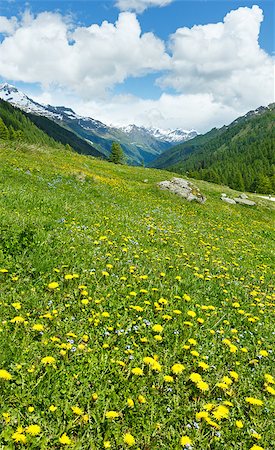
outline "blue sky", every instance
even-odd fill
[[[13,34],[0,33],[0,80],[12,82],[37,99],[56,103],[61,102],[70,102],[72,106],[79,105],[79,112],[91,115],[98,114],[102,120],[122,123],[126,121],[128,114],[126,104],[128,100],[128,110],[134,105],[142,110],[142,104],[149,108],[159,125],[166,123],[173,127],[173,119],[169,111],[169,120],[166,120],[163,102],[170,103],[170,108],[180,106],[187,109],[192,99],[196,105],[208,96],[223,112],[221,120],[227,121],[251,106],[256,106],[255,102],[249,102],[249,91],[244,101],[237,101],[241,95],[235,85],[245,76],[253,78],[253,65],[267,64],[265,73],[256,76],[263,79],[271,68],[272,55],[274,55],[274,1],[173,1],[165,7],[149,7],[141,13],[135,11],[131,8],[118,8],[115,2],[82,0],[72,1],[41,0],[25,2],[14,0],[2,0],[0,6],[0,32],[1,30],[1,17],[10,20],[15,16],[18,21]],[[27,9],[31,12],[33,24],[36,18],[45,11],[61,15],[64,21],[70,21],[69,29],[80,27],[87,29],[93,24],[101,25],[104,20],[115,26],[121,12],[129,10],[131,14],[124,20],[132,22],[134,16],[143,34],[153,33],[154,43],[148,44],[148,61],[135,71],[132,67],[133,61],[125,63],[125,47],[121,52],[117,51],[118,59],[122,54],[123,65],[122,69],[115,64],[101,73],[97,71],[91,75],[89,67],[79,67],[78,79],[62,81],[62,74],[54,80],[52,76],[47,79],[38,69],[25,76],[23,68],[21,55],[9,62],[11,68],[22,65],[17,71],[1,69],[1,56],[7,68],[7,51],[14,48],[16,53],[25,52],[25,64],[29,71],[34,62],[28,48],[22,49],[16,34],[20,28],[27,27],[22,22],[22,17]],[[225,40],[224,53],[224,70],[220,56],[214,61],[211,49],[216,44],[208,39],[208,27],[203,32],[205,37],[200,37],[200,32],[191,32],[190,36],[183,38],[189,40],[191,48],[201,46],[201,55],[188,56],[188,47],[177,30],[186,27],[191,30],[196,25],[208,26],[214,24],[222,23],[224,19],[233,10],[240,11],[240,25],[248,19],[248,37],[243,37],[245,29],[239,33],[240,45],[244,45],[243,54],[249,53],[252,48],[257,53],[255,40],[257,25],[260,30],[258,44],[261,49],[252,61],[247,58],[247,65],[241,65],[241,55],[236,63],[233,49],[238,48],[238,39],[234,44],[228,24]],[[213,63],[213,74],[208,68],[204,75],[198,77],[197,73],[206,63],[203,57],[205,42],[208,46],[210,67]],[[222,82],[221,77],[225,77],[226,91],[230,97],[230,81],[232,84],[231,97],[236,100],[222,102],[221,89],[214,87]],[[259,20],[259,14],[255,9],[252,15],[248,13],[255,3],[264,14],[264,21]],[[268,97],[273,102],[271,87],[269,96],[265,93],[256,100],[266,104]],[[147,119],[139,112],[136,117],[132,114],[131,119],[144,123]],[[199,120],[203,129],[215,123],[214,119],[209,122]],[[184,117],[174,117],[174,126],[179,126]],[[114,79],[107,74],[112,70],[118,71],[119,75]],[[142,60],[142,44],[145,50],[146,43],[141,43],[141,49],[135,50]],[[230,59],[232,59],[227,79],[224,74]],[[78,85],[88,78],[86,88],[80,89]],[[126,3],[148,1],[150,0],[119,0]],[[108,85],[102,86],[102,81],[106,75]],[[109,109],[112,103],[121,104],[114,109]],[[156,50],[160,39],[164,48]],[[105,106],[109,113],[101,114],[101,109]],[[59,57],[57,53],[57,68],[62,55],[62,50]],[[238,29],[237,18],[231,20]],[[158,64],[157,59],[163,57],[163,64]],[[14,38],[13,46],[6,40]],[[221,55],[223,51],[222,47],[216,50]],[[172,47],[170,37],[175,36]],[[253,86],[251,81],[251,98],[253,93]],[[194,77],[194,83],[190,82],[190,77]],[[185,61],[185,54],[191,60]],[[129,37],[132,32],[129,24]],[[171,58],[169,63],[164,58]],[[248,88],[244,85],[243,92]],[[90,40],[88,45],[94,45]],[[217,63],[220,69],[215,69]],[[48,28],[50,22],[46,20]]]

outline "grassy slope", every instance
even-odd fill
[[[271,297],[273,212],[267,201],[259,200],[255,209],[222,203],[219,199],[220,193],[231,190],[203,182],[195,182],[209,198],[204,205],[190,204],[155,187],[158,181],[172,177],[171,173],[148,169],[119,166],[61,150],[26,145],[16,149],[1,145],[0,150],[0,268],[9,271],[0,273],[1,343],[0,368],[12,373],[12,381],[0,381],[2,403],[0,409],[3,424],[0,441],[3,449],[15,449],[13,434],[20,425],[30,449],[60,449],[59,438],[65,431],[71,440],[73,449],[102,449],[109,440],[113,449],[124,449],[123,434],[129,431],[136,439],[135,449],[180,449],[180,437],[188,434],[197,450],[250,449],[257,440],[250,435],[252,429],[263,435],[259,445],[268,450],[275,448],[272,419],[274,402],[264,386],[264,374],[271,373],[273,332],[272,317],[274,302]],[[210,415],[216,425],[201,422],[195,415],[208,403],[220,405],[229,400],[229,418],[218,420],[214,409]],[[199,372],[210,389],[203,393],[189,379],[191,372]],[[157,355],[163,371],[155,372],[143,363],[143,357]],[[240,379],[220,388],[215,385],[234,370]],[[26,426],[37,423],[42,429],[37,437],[25,433]],[[183,363],[186,369],[178,377],[170,371],[174,363]],[[255,397],[264,401],[263,406],[249,406],[245,397]],[[118,411],[121,415],[113,421],[104,417],[108,410]],[[133,367],[143,368],[145,374],[139,377],[130,373]],[[42,357],[55,357],[55,365],[43,365]],[[73,406],[79,406],[87,416],[73,414]],[[32,330],[33,324],[43,324],[43,333]],[[164,375],[173,375],[174,383],[164,382]],[[51,290],[46,286],[55,280],[60,286]],[[205,372],[199,366],[200,360],[210,365]],[[127,407],[127,398],[134,399],[134,408]],[[153,330],[155,323],[164,327],[160,333]],[[17,316],[24,318],[23,324],[11,321]],[[242,420],[244,427],[238,430],[235,420]],[[50,404],[58,407],[54,413],[49,410]],[[73,279],[65,280],[67,274],[75,274]],[[153,337],[159,334],[164,339],[160,342]],[[92,397],[93,392],[99,395],[95,402]],[[263,349],[269,355],[260,357]]]

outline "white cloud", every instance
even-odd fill
[[[249,105],[258,105],[271,101],[274,97],[274,79],[272,59],[259,47],[258,38],[263,15],[262,11],[257,5],[250,8],[245,7],[232,11],[225,16],[223,23],[212,24],[178,29],[170,38],[170,47],[172,54],[171,68],[170,72],[159,80],[162,87],[172,87],[180,93],[196,94],[211,93],[215,101],[240,108],[249,107]]]
[[[43,93],[37,100],[53,104],[71,106],[79,113],[110,123],[121,124],[136,123],[140,125],[153,125],[165,128],[173,127],[194,128],[201,132],[231,121],[249,110],[274,101],[274,63],[271,57],[259,47],[258,37],[263,15],[258,5],[251,8],[240,8],[227,14],[222,23],[180,28],[170,38],[169,45],[170,57],[166,51],[165,44],[152,33],[143,33],[135,14],[128,12],[121,13],[116,23],[104,22],[99,26],[74,27],[68,18],[56,13],[45,12],[36,16],[26,13],[0,45],[0,76],[9,80],[41,84]],[[146,100],[130,95],[113,96],[111,88],[132,76],[137,77],[155,71],[165,92],[156,100]],[[177,94],[165,93],[167,87],[174,88]]]
[[[156,7],[154,6],[163,7],[171,3],[174,0],[117,0],[116,5],[120,10],[125,11],[136,11],[137,13],[141,13],[146,9],[150,7]]]
[[[86,98],[102,95],[116,84],[121,83],[129,76],[139,76],[166,68],[169,62],[169,57],[165,52],[165,44],[152,33],[146,33],[142,34],[139,22],[134,14],[126,12],[120,14],[115,24],[104,21],[101,26],[94,24],[88,27],[79,27],[73,30],[67,19],[56,13],[45,12],[34,17],[29,14],[25,15],[17,30],[0,44],[0,75],[4,78],[27,82],[39,82],[45,87],[51,85],[63,86],[76,92]]]
[[[52,93],[44,93],[40,96],[29,94],[35,100],[40,103],[47,103],[57,105],[65,104],[71,106],[78,114],[95,118],[107,124],[120,125],[124,125],[134,123],[137,125],[152,126],[156,126],[164,129],[173,128],[195,129],[200,132],[205,132],[215,126],[220,126],[230,123],[238,116],[248,112],[245,110],[239,110],[214,101],[212,96],[208,94],[173,95],[164,93],[157,100],[144,99],[131,95],[116,95],[107,99],[87,101],[81,101],[77,98],[64,96],[62,91]]]
[[[9,19],[4,16],[0,16],[0,33],[7,35],[13,34],[16,29],[18,25],[18,22],[16,17],[11,17],[13,18]]]

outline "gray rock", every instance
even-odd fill
[[[198,188],[189,181],[184,179],[178,178],[174,178],[170,181],[167,181],[167,180],[159,183],[158,185],[161,189],[165,189],[168,190],[173,193],[180,196],[188,201],[195,201],[200,203],[204,203],[206,201],[206,197],[203,196],[200,192]]]
[[[244,199],[248,199],[248,196],[245,194],[243,193],[239,195],[239,198]]]
[[[221,197],[221,200],[230,204],[236,204],[236,201],[235,200],[228,197]]]
[[[227,194],[223,193],[221,195],[221,199],[227,197]]]
[[[238,197],[239,198],[234,198],[235,202],[239,204],[250,206],[255,206],[256,204],[255,202],[250,200]]]

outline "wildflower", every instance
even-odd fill
[[[200,381],[202,381],[202,378],[200,374],[194,372],[193,374],[192,372],[189,378],[192,382],[197,383]]]
[[[239,376],[235,371],[231,371],[229,372],[231,377],[236,381],[238,381],[239,377]]]
[[[53,365],[56,361],[57,360],[53,357],[49,356],[42,358],[42,361],[41,359],[42,364],[47,365]]]
[[[208,389],[209,391],[209,387],[208,383],[201,380],[197,382],[197,387],[203,392],[207,391]]]
[[[174,382],[174,380],[172,376],[166,375],[164,377],[164,381],[170,383]]]
[[[250,405],[261,406],[263,405],[263,401],[259,399],[251,397],[246,397],[245,399],[247,403],[252,404]]]
[[[196,420],[206,419],[209,416],[207,411],[201,411],[197,413],[196,414]]]
[[[124,443],[128,445],[128,446],[132,446],[135,445],[135,438],[129,433],[125,433],[123,437]]]
[[[71,409],[73,412],[75,414],[80,416],[84,414],[84,412],[80,407],[76,406],[72,406]]]
[[[70,438],[68,437],[66,433],[63,433],[61,437],[59,438],[59,442],[62,444],[66,445],[70,445],[72,442]]]
[[[273,376],[269,374],[265,374],[264,377],[267,383],[274,384],[275,384],[275,381]]]
[[[32,413],[34,411],[34,407],[30,406],[29,408],[28,406],[28,412]]]
[[[187,436],[185,435],[181,437],[180,442],[181,446],[185,447],[186,445],[186,447],[190,447],[192,443],[191,439]]]
[[[128,398],[127,401],[127,405],[129,408],[133,408],[134,406],[134,401],[130,398]]]
[[[264,448],[260,446],[256,445],[254,445],[248,450],[264,450]]]
[[[209,369],[209,365],[202,361],[200,361],[198,365],[198,367],[203,368],[201,369],[205,370]]]
[[[171,369],[173,373],[177,375],[182,373],[185,368],[184,365],[180,364],[181,363],[177,363],[173,365]]]
[[[93,393],[92,396],[92,400],[95,401],[98,399],[98,394],[97,393]]]
[[[163,327],[159,324],[157,324],[153,326],[152,329],[154,332],[161,333],[163,331]]]
[[[104,448],[107,449],[111,448],[111,442],[109,441],[104,441],[103,444]]]
[[[21,305],[20,302],[15,302],[11,304],[13,305],[12,306],[17,310],[21,309]]]
[[[7,381],[11,380],[12,379],[12,375],[6,370],[4,369],[0,369],[0,379]]]
[[[161,339],[163,339],[161,335],[154,335],[154,339],[158,341],[159,342],[163,340]]]
[[[220,420],[224,418],[228,418],[229,416],[229,409],[226,407],[222,405],[219,405],[212,413],[215,419]]]
[[[139,395],[138,398],[138,402],[142,404],[146,403],[146,399],[143,395]]]
[[[135,368],[134,368],[131,370],[132,374],[139,376],[145,375],[144,374],[144,373],[142,369],[137,367]]]
[[[244,426],[242,421],[240,420],[236,420],[235,424],[237,428],[241,429],[242,427],[243,429],[243,425]]]
[[[26,442],[26,436],[24,434],[17,431],[14,434],[13,432],[12,438],[16,443],[20,443],[25,444]]]
[[[26,428],[26,433],[27,433],[33,436],[37,436],[41,431],[41,429],[39,425],[34,425],[36,424],[32,425],[31,425]]]
[[[59,287],[59,283],[55,282],[52,282],[48,284],[48,288],[51,289],[57,289],[55,288]]]
[[[40,331],[39,332],[44,330],[44,325],[40,324],[34,324],[32,328],[32,330],[36,331]]]
[[[49,411],[51,412],[55,412],[57,408],[56,406],[52,405],[49,407]]]
[[[110,420],[118,418],[121,415],[116,411],[107,411],[105,415],[105,417],[108,419],[112,419]]]
[[[267,392],[271,394],[271,395],[275,395],[275,389],[270,386],[266,386],[266,388],[265,388]]]
[[[21,316],[15,316],[14,318],[9,321],[12,323],[21,323],[25,322],[25,319]]]

